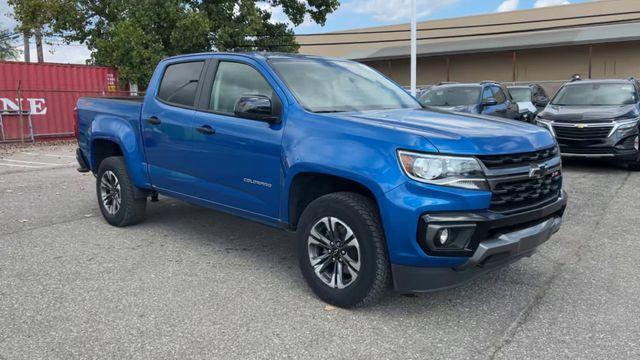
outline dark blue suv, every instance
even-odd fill
[[[519,120],[521,119],[517,103],[513,100],[507,88],[499,83],[487,81],[479,84],[444,84],[436,86],[423,93],[418,100],[426,107],[449,111],[488,115]]]

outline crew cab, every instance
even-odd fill
[[[556,142],[549,132],[537,126],[504,119],[473,117],[427,110],[395,83],[363,64],[342,60],[300,55],[261,53],[210,53],[171,57],[159,63],[143,99],[81,98],[77,104],[79,170],[95,173],[97,199],[105,221],[115,226],[131,225],[143,220],[148,197],[155,201],[157,193],[297,233],[299,263],[304,278],[322,300],[341,307],[361,306],[374,300],[390,288],[403,292],[435,291],[459,285],[485,272],[528,256],[558,231],[568,198],[562,189],[561,161]]]
[[[499,83],[491,81],[486,81],[478,84],[445,83],[433,87],[424,92],[419,98],[420,102],[429,108],[447,111],[495,116],[509,119],[522,120],[522,115],[519,110],[517,102],[513,100],[507,88]]]
[[[536,119],[537,124],[546,128],[557,138],[563,156],[568,157],[608,159],[627,166],[633,170],[640,170],[639,136],[640,132],[640,89],[636,80],[632,78],[615,80],[575,80],[566,84],[561,87],[545,110],[539,113]]]

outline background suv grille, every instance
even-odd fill
[[[503,212],[515,211],[538,206],[550,202],[555,201],[560,195],[562,183],[562,179],[561,170],[553,170],[542,177],[529,179],[507,180],[494,179],[492,187],[492,197],[490,209],[494,211]]]
[[[607,126],[589,127],[580,128],[571,126],[554,126],[554,130],[557,138],[562,139],[602,139],[607,138],[610,132],[614,125]]]
[[[542,162],[550,159],[554,157],[558,154],[558,147],[551,147],[540,151],[524,153],[504,155],[478,156],[478,157],[484,164],[488,168],[495,168],[519,165],[527,165],[533,162]]]

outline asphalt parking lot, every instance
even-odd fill
[[[311,293],[298,270],[294,235],[164,197],[148,206],[146,222],[123,230],[106,225],[101,217],[95,197],[94,176],[75,172],[72,145],[0,149],[0,359],[71,358],[243,358],[462,359],[640,358],[640,278],[637,271],[640,254],[640,173],[631,173],[615,167],[585,162],[565,164],[565,186],[571,200],[562,230],[533,257],[483,277],[466,286],[444,292],[414,296],[391,294],[373,306],[356,310],[329,308]]]

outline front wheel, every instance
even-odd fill
[[[106,221],[113,226],[122,227],[140,222],[144,218],[144,214],[146,209],[146,198],[135,198],[135,189],[133,184],[129,177],[123,157],[108,157],[101,162],[97,174],[96,191],[101,212]]]
[[[304,210],[298,228],[298,252],[302,274],[314,292],[323,300],[330,304],[345,308],[358,307],[373,302],[386,291],[390,283],[390,273],[385,241],[376,205],[371,199],[356,193],[341,192],[323,196],[315,200]]]

